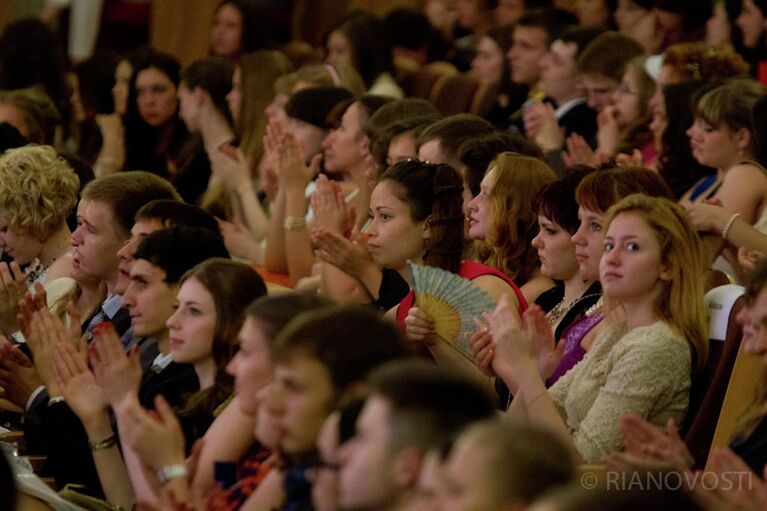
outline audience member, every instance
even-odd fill
[[[423,361],[412,360],[388,363],[370,374],[368,396],[357,421],[355,434],[339,451],[340,464],[338,502],[342,509],[405,509],[417,502],[416,488],[426,453],[433,448],[449,444],[471,423],[491,416],[493,412],[492,400],[477,384]]]

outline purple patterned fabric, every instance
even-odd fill
[[[557,380],[565,374],[581,360],[587,351],[581,347],[581,342],[588,333],[602,320],[603,316],[602,312],[597,312],[585,317],[570,325],[563,333],[559,342],[566,342],[563,356],[558,365],[546,383],[546,387],[551,387]]]

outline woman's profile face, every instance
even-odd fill
[[[248,415],[255,415],[258,410],[259,402],[257,398],[258,392],[269,384],[272,378],[271,347],[271,339],[267,334],[261,322],[253,317],[248,317],[245,321],[238,336],[240,343],[239,349],[227,366],[226,370],[235,380],[235,391],[238,397],[241,411]]]
[[[481,83],[490,86],[501,83],[503,77],[505,57],[501,49],[491,37],[483,36],[476,48],[476,55],[472,61],[471,66],[473,71]]]
[[[467,205],[469,225],[468,235],[470,239],[484,240],[491,226],[493,215],[492,193],[496,180],[496,169],[491,169],[486,173],[481,182],[480,187],[480,191],[477,196],[470,200]]]
[[[724,126],[717,128],[710,125],[704,120],[696,117],[693,125],[686,131],[689,138],[693,156],[700,164],[719,169],[726,169],[735,164],[739,158],[743,158],[743,152],[737,142],[735,132]]]
[[[580,221],[580,225],[576,233],[572,236],[572,240],[575,245],[575,253],[581,275],[585,280],[599,280],[599,265],[603,249],[603,236],[604,214],[581,206],[578,211],[578,217]]]
[[[642,108],[640,104],[640,95],[639,86],[635,70],[630,67],[623,75],[621,83],[613,94],[613,103],[615,107],[615,118],[620,128],[626,128],[639,118]]]
[[[241,86],[242,88],[242,77],[241,66],[237,66],[234,71],[232,81],[232,88],[226,96],[227,104],[235,124],[239,122],[239,118],[240,114],[242,97]]]
[[[765,18],[765,14],[754,4],[753,0],[743,0],[741,12],[736,21],[737,26],[741,29],[743,36],[743,45],[748,48],[753,48],[758,46],[763,37]]]
[[[44,243],[33,236],[20,229],[8,225],[4,218],[0,217],[0,248],[21,266],[29,264],[39,257],[44,247]]]
[[[213,297],[201,282],[192,276],[184,282],[178,292],[176,299],[176,309],[166,323],[169,330],[170,346],[174,362],[193,364],[199,363],[213,357],[213,347],[217,318],[216,309]]]
[[[336,67],[343,66],[354,66],[351,43],[346,35],[339,31],[335,31],[330,34],[327,43],[327,56],[325,62]]]
[[[168,122],[175,116],[178,106],[176,86],[164,72],[155,67],[151,67],[138,72],[136,79],[136,98],[139,115],[145,123],[152,127],[162,126]]]
[[[579,272],[579,266],[575,254],[575,245],[569,232],[557,223],[543,215],[539,213],[538,218],[539,232],[532,241],[532,245],[537,251],[541,265],[541,273],[545,276],[558,280],[568,280]]]
[[[112,89],[113,100],[115,108],[115,112],[121,115],[125,114],[127,106],[130,79],[132,74],[132,65],[126,60],[121,60],[118,64],[115,71],[115,83]]]

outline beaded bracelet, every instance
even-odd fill
[[[734,213],[729,219],[725,225],[722,231],[722,239],[727,240],[728,235],[731,228],[736,219],[740,217],[740,213]]]
[[[117,439],[115,433],[103,439],[96,441],[89,441],[88,443],[92,451],[96,451],[106,449],[116,445]]]

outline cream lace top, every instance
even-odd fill
[[[671,417],[679,424],[684,417],[688,404],[691,381],[691,352],[687,342],[662,321],[648,326],[636,328],[627,333],[624,323],[606,329],[594,342],[593,346],[580,362],[555,383],[549,390],[551,397],[572,433],[577,450],[587,463],[599,462],[602,456],[622,447],[622,440],[618,431],[619,420],[624,413],[633,412],[662,428]]]

